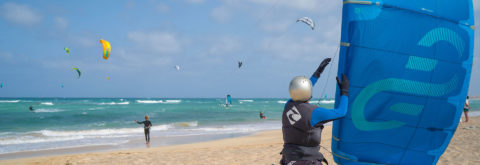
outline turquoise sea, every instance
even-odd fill
[[[188,99],[182,98],[0,98],[0,155],[9,153],[88,146],[109,145],[122,145],[134,140],[143,142],[143,126],[135,123],[134,120],[143,120],[145,115],[149,115],[153,126],[152,131],[152,143],[164,145],[190,142],[186,140],[182,142],[174,141],[179,139],[194,139],[201,136],[218,136],[227,137],[232,134],[247,134],[262,130],[281,129],[281,115],[286,99],[277,98],[263,99],[243,99],[233,98],[231,106],[227,109],[224,105],[225,98]],[[327,108],[333,108],[334,99],[314,99],[311,103]],[[470,99],[473,117],[480,110],[480,99]],[[267,120],[261,120],[258,112],[262,112],[267,116]],[[35,109],[32,113],[29,109],[30,105]]]
[[[2,117],[0,121],[0,154],[28,151],[102,145],[121,145],[134,139],[143,140],[143,126],[135,123],[134,120],[144,121],[144,115],[149,115],[153,126],[151,132],[153,141],[162,141],[163,146],[172,143],[157,139],[177,137],[181,138],[198,136],[239,134],[272,129],[281,129],[280,119],[284,104],[288,99],[233,99],[232,104],[228,109],[224,106],[225,98],[212,99],[146,98],[1,98],[0,103],[0,113]],[[334,100],[321,100],[312,103],[321,103],[326,107],[333,107]],[[261,111],[267,116],[267,120],[261,120],[258,115]],[[32,113],[29,109],[30,105],[35,109]]]

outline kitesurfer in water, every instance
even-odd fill
[[[31,105],[29,108],[29,110],[33,112],[34,110],[33,106]]]
[[[260,119],[266,119],[266,115],[265,117],[261,111],[259,115]]]
[[[134,121],[139,124],[144,124],[144,130],[146,142],[148,144],[150,141],[150,128],[152,127],[152,123],[149,120],[149,119],[148,115],[145,115],[145,121],[140,122],[137,120]]]
[[[297,76],[290,81],[289,91],[291,98],[285,105],[282,117],[282,129],[284,144],[282,152],[281,151],[282,157],[280,164],[285,165],[320,165],[323,163],[329,164],[320,152],[321,133],[325,123],[344,117],[346,115],[348,104],[348,96],[349,80],[343,73],[341,82],[337,76],[337,82],[341,92],[340,101],[335,109],[326,109],[313,105],[308,102],[312,97],[312,90],[313,86],[319,78],[321,74],[332,59],[326,58],[320,65],[311,77],[310,80],[303,76]]]
[[[468,112],[470,108],[469,101],[469,96],[467,96],[466,99],[465,104],[463,110],[465,117],[465,122],[468,122],[468,118],[469,120],[468,116]]]

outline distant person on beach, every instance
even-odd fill
[[[325,123],[342,118],[347,114],[349,81],[347,77],[342,73],[342,81],[337,76],[337,82],[340,89],[341,97],[338,106],[334,109],[325,109],[308,103],[312,96],[312,89],[322,73],[331,60],[330,58],[325,58],[309,80],[303,76],[297,76],[290,81],[289,91],[291,98],[285,105],[282,117],[282,130],[284,143],[282,152],[281,150],[282,158],[279,164],[286,165],[320,165],[323,163],[329,164],[320,152],[321,133]]]
[[[139,124],[144,124],[144,130],[146,142],[148,144],[150,141],[150,128],[152,127],[152,123],[149,120],[149,119],[148,115],[145,115],[145,121],[140,122],[137,120],[134,121]]]
[[[468,118],[469,120],[468,116],[468,112],[470,108],[469,101],[469,96],[467,96],[466,99],[465,104],[463,110],[465,117],[465,122],[468,122]]]

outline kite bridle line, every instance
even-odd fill
[[[329,67],[328,70],[329,70],[327,74],[326,75],[327,77],[326,82],[325,82],[320,96],[324,96],[326,93],[326,88],[328,84],[332,70],[332,67],[334,64],[336,57],[339,53],[338,50],[339,52],[340,45],[338,45],[335,52]],[[321,97],[319,98],[318,99],[317,105],[320,105],[320,100],[322,99]]]
[[[320,102],[320,101],[325,95],[327,91],[326,90],[327,85],[328,85],[332,70],[332,66],[333,66],[336,59],[337,55],[339,55],[340,51],[341,41],[340,36],[337,42],[336,40],[337,45],[336,46],[336,51],[334,52],[332,60],[329,65],[329,70],[327,74],[326,73],[327,78],[322,90],[320,97],[318,99],[317,105],[321,105]],[[341,24],[340,25],[341,28],[342,19],[338,19],[337,23],[335,25]],[[316,19],[319,19],[320,17],[321,16],[317,16]],[[324,99],[326,99],[325,97]]]

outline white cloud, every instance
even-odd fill
[[[177,39],[176,35],[172,33],[155,31],[151,32],[133,31],[135,32],[129,32],[127,36],[130,40],[134,42],[140,47],[150,50],[155,53],[175,53],[180,51],[181,45],[179,41]]]
[[[228,7],[224,6],[222,6],[220,7],[214,8],[211,13],[212,18],[217,21],[222,22],[228,22],[230,20],[231,16],[230,12],[229,11]]]
[[[4,3],[0,8],[1,15],[7,20],[14,23],[24,25],[32,25],[40,23],[42,19],[42,16],[30,7],[26,5],[22,5],[13,3]]]
[[[161,3],[162,4],[158,4],[156,8],[156,11],[164,13],[164,12],[168,12],[169,11],[169,7],[165,4]]]
[[[331,24],[335,24],[341,20],[341,11],[342,5],[341,1],[329,1],[307,0],[251,0],[247,1],[243,0],[221,0],[222,4],[211,11],[211,17],[218,22],[227,22],[240,15],[249,15],[254,19],[258,27],[264,31],[269,32],[286,32],[297,19],[304,16],[308,16],[315,20],[316,25],[323,26],[327,26]]]
[[[223,36],[225,37],[216,38],[214,44],[213,42],[209,50],[209,54],[216,54],[220,55],[222,54],[234,52],[242,48],[242,44],[239,40],[234,38],[235,37],[229,37]]]
[[[244,3],[248,1],[240,0],[223,0],[220,6],[213,9],[211,13],[211,17],[215,20],[221,22],[229,22],[235,12],[240,11],[239,9],[243,9],[243,11],[249,11],[248,5],[245,5],[248,3]]]
[[[144,68],[148,66],[163,66],[171,64],[171,60],[172,61],[170,56],[160,56],[153,54],[149,53],[149,51],[147,50],[142,51],[129,48],[129,49],[122,48],[120,47],[121,48],[116,48],[116,53],[115,53],[118,57],[120,59],[124,61],[124,62],[119,63],[119,65],[125,65],[129,67],[121,67],[123,68],[140,67]]]
[[[264,21],[260,24],[261,29],[268,32],[285,32],[288,28],[290,26],[295,22],[291,20],[283,19],[284,20]]]
[[[59,29],[64,29],[68,28],[69,24],[67,20],[68,19],[66,19],[63,17],[55,17],[54,22],[55,26]]]
[[[298,59],[306,61],[314,60],[318,61],[326,57],[332,56],[337,48],[336,48],[335,44],[330,44],[325,42],[321,42],[318,37],[310,36],[303,37],[299,36],[283,36],[279,37],[268,38],[263,41],[262,46],[263,50],[264,50],[275,56],[285,59],[289,60],[293,60]]]
[[[81,33],[83,34],[68,35],[68,39],[72,44],[84,47],[92,47],[98,44],[100,46],[99,39],[101,39],[89,33]]]
[[[284,7],[293,9],[304,10],[312,11],[313,10],[318,10],[323,8],[324,9],[326,2],[317,0],[250,0],[250,2],[255,3],[263,4],[268,6],[279,7]]]

